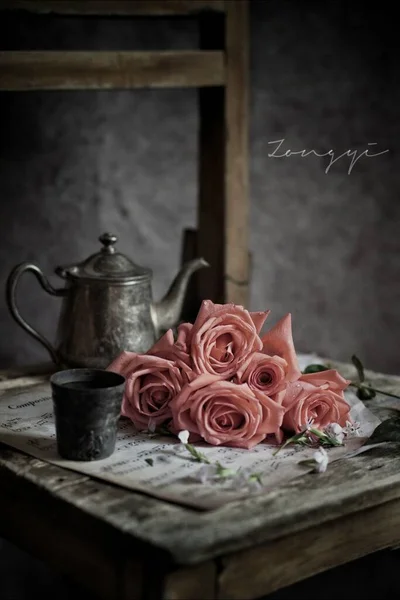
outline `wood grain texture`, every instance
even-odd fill
[[[34,364],[27,366],[17,366],[4,369],[0,369],[0,382],[8,381],[14,379],[23,377],[43,375],[50,374],[56,368],[54,364],[50,362],[46,363],[42,363]]]
[[[225,296],[224,275],[224,261],[226,249],[225,238],[225,141],[224,106],[225,90],[221,88],[204,88],[199,91],[200,124],[199,143],[199,188],[198,211],[198,253],[209,263],[210,268],[199,271],[197,275],[199,283],[199,300],[210,299],[217,303],[223,303],[227,300]]]
[[[222,559],[223,566],[218,579],[218,600],[250,600],[270,593],[326,570],[356,559],[371,553],[397,544],[400,537],[400,500],[396,500],[337,520],[261,546]]]
[[[222,85],[225,79],[223,52],[178,51],[136,52],[108,52],[102,51],[92,52],[14,51],[12,52],[0,52],[0,90],[18,91],[41,90],[118,89],[169,87],[197,87]]]
[[[103,15],[132,16],[161,16],[194,15],[203,11],[223,11],[225,2],[221,0],[57,0],[0,0],[0,9],[24,10],[44,14],[50,13],[72,15]]]
[[[106,600],[117,597],[118,583],[114,566],[117,559],[118,549],[112,542],[112,533],[106,525],[93,524],[93,520],[75,510],[69,510],[68,514],[48,497],[44,497],[34,485],[28,486],[22,473],[10,480],[4,473],[0,472],[2,492],[0,496],[0,535],[26,551],[73,578],[96,594],[100,598]],[[69,484],[61,472],[55,475],[53,482],[58,489]],[[71,485],[78,485],[86,479],[79,475]],[[48,470],[48,465],[43,464],[38,467],[43,471]]]
[[[230,503],[218,510],[201,513],[91,479],[83,479],[76,474],[41,462],[18,452],[2,448],[0,455],[0,478],[3,485],[13,488],[16,484],[34,487],[41,498],[40,504],[54,504],[54,509],[61,510],[62,518],[68,520],[70,511],[78,508],[102,523],[106,523],[126,535],[163,550],[179,565],[195,564],[259,544],[270,542],[384,503],[400,498],[400,456],[396,451],[378,449],[346,461],[337,461],[323,476],[307,475],[282,487],[240,502]]]
[[[200,252],[210,264],[211,268],[198,274],[201,299],[209,298],[216,302],[230,302],[248,306],[249,265],[248,231],[249,225],[248,154],[248,3],[240,0],[232,0],[226,5],[227,12],[225,21],[215,16],[206,16],[201,22],[200,36],[201,48],[210,50],[225,46],[226,66],[226,78],[225,89],[202,89],[199,93],[200,121],[199,154],[198,243]]]
[[[225,90],[226,114],[226,167],[225,226],[225,238],[226,248],[224,260],[225,301],[247,306],[249,299],[249,192],[248,169],[249,91],[249,8],[247,0],[234,0],[227,5],[226,28],[226,86]]]
[[[210,561],[199,565],[177,570],[170,573],[166,578],[164,584],[164,594],[161,600],[216,600],[216,563]]]
[[[119,574],[124,563],[119,553],[123,552],[125,562],[131,556],[152,557],[153,565],[159,560],[162,566],[172,561],[182,566],[172,579],[165,578],[163,589],[176,590],[167,597],[180,599],[181,590],[195,589],[199,578],[190,576],[183,567],[225,556],[219,582],[220,598],[231,596],[238,561],[244,563],[248,579],[254,582],[250,598],[275,589],[379,548],[398,544],[400,539],[395,512],[383,508],[394,499],[392,506],[398,506],[400,496],[399,475],[400,459],[393,461],[389,455],[372,458],[360,465],[361,456],[353,460],[347,473],[332,464],[332,472],[320,477],[310,476],[276,493],[269,493],[261,499],[228,505],[223,509],[207,513],[197,513],[90,479],[9,450],[0,450],[0,480],[7,493],[1,497],[0,505],[5,511],[0,521],[0,533],[27,550],[64,570],[95,591],[93,585],[111,594],[116,580],[114,571],[109,565],[119,565]],[[293,540],[310,543],[318,530],[324,536],[340,527],[344,520],[344,535],[348,536],[346,523],[356,523],[348,545],[342,543],[340,554],[326,549],[324,562],[311,561],[309,565],[298,565],[289,578],[282,575],[282,571],[266,568],[268,557],[277,551],[290,562]],[[125,575],[123,590],[137,590],[143,571],[133,571],[130,563]],[[59,540],[63,542],[62,555],[53,550],[49,531],[59,524],[68,524],[67,532],[61,527]],[[386,534],[366,544],[365,535],[375,518]],[[81,548],[92,553],[92,566],[87,570],[80,569],[82,558]],[[23,506],[15,500],[26,497],[30,511],[23,510],[26,520],[18,518]],[[81,533],[95,541],[95,549],[88,547]],[[89,583],[98,567],[101,571],[94,584]],[[205,599],[211,583],[207,580],[203,589]],[[337,491],[345,479],[347,492]],[[147,597],[161,598],[158,586],[157,592]],[[129,598],[119,589],[117,598]],[[365,473],[364,482],[360,483],[360,469]],[[353,488],[352,503],[349,502],[349,488]],[[254,554],[259,551],[261,559],[253,561]],[[111,550],[113,558],[107,554],[104,544]],[[158,551],[165,558],[156,559]],[[54,520],[46,515],[55,515]],[[43,529],[44,537],[38,534]]]
[[[400,543],[400,454],[397,446],[378,448],[362,455],[333,463],[325,474],[306,475],[281,487],[243,501],[230,503],[215,511],[199,512],[114,486],[38,460],[0,445],[0,534],[83,582],[102,597],[123,599],[144,597],[179,599],[194,593],[196,598],[254,598],[367,553]],[[380,378],[382,388],[400,392],[400,378],[367,373],[370,379]],[[212,596],[214,561],[219,558],[219,596]],[[160,576],[154,579],[154,564],[162,565]],[[91,556],[87,570],[82,568],[87,553]],[[53,549],[54,530],[61,548]],[[43,375],[26,378],[32,383]],[[7,384],[3,380],[0,384],[0,394]],[[308,548],[307,554],[300,554],[299,548]],[[241,582],[243,575],[247,583],[245,590]]]
[[[221,88],[204,88],[199,90],[198,95],[200,125],[198,143],[198,182],[199,180],[197,211],[197,246],[199,255],[204,257],[211,266],[207,269],[202,269],[197,274],[199,300],[210,299],[215,302],[224,303],[225,210],[225,90]],[[200,19],[200,48],[209,51],[214,51],[224,47],[225,27],[225,20],[217,15],[208,15]]]

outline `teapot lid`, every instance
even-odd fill
[[[139,280],[149,279],[152,274],[151,270],[137,265],[122,253],[117,252],[114,246],[117,241],[117,237],[109,233],[104,233],[99,237],[102,247],[100,251],[94,254],[79,264],[66,267],[57,267],[56,273],[65,278],[71,277],[81,279],[108,281],[118,283],[127,283]]]

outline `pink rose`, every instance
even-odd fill
[[[148,355],[141,355],[131,352],[124,352],[111,363],[107,369],[121,374],[127,377],[122,405],[122,415],[130,418],[138,430],[147,430],[151,424],[158,426],[172,418],[170,406],[171,401],[181,390],[188,380],[186,373],[173,362],[161,357]]]
[[[190,340],[191,332],[193,328],[193,324],[189,323],[181,323],[177,329],[178,333],[177,337],[176,344],[180,349],[186,351],[184,352],[189,352]]]
[[[237,384],[224,380],[219,376],[207,374],[203,374],[185,386],[180,393],[171,403],[175,431],[187,430],[192,434],[199,435],[207,442],[214,445],[222,445],[250,449],[265,439],[267,435],[278,432],[283,420],[284,409],[264,394],[257,391],[252,391],[247,384]]]
[[[313,420],[314,427],[321,429],[332,423],[337,423],[343,427],[350,418],[349,415],[350,407],[345,400],[343,391],[348,387],[350,382],[346,380],[334,369],[321,372],[304,375],[296,382],[290,383],[283,401],[283,405],[286,409],[283,421],[283,428],[298,433],[309,420]]]
[[[261,350],[262,344],[258,335],[269,312],[250,313],[241,306],[230,304],[223,305],[215,304],[209,300],[204,300],[190,334],[190,350],[194,371],[199,374],[204,373],[220,375],[227,379],[236,374],[240,366],[249,356],[252,352]]]
[[[298,363],[293,341],[292,333],[291,314],[289,313],[278,322],[275,325],[267,334],[262,337],[263,348],[262,349],[263,353],[272,356],[276,355],[286,360],[287,364],[287,372],[286,376],[288,381],[295,381],[300,377],[301,373]]]
[[[282,400],[282,394],[287,387],[286,377],[288,366],[286,360],[278,356],[270,356],[256,351],[248,360],[245,364],[240,367],[237,374],[237,379],[239,383],[247,383],[250,388],[257,391],[262,392],[270,397],[278,394]],[[279,399],[275,398],[276,402]]]
[[[186,329],[181,329],[176,342],[171,328],[147,351],[147,355],[159,356],[168,360],[175,361],[179,367],[183,368],[187,372],[191,362],[186,343]]]

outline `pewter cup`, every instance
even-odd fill
[[[113,453],[115,449],[118,419],[120,414],[125,381],[124,377],[116,373],[99,369],[89,369],[84,368],[60,371],[52,375],[50,379],[54,410],[58,453],[65,459],[77,461],[92,461],[107,458]]]

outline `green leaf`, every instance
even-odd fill
[[[150,466],[153,466],[154,462],[152,458],[145,458],[145,462]]]
[[[262,485],[262,473],[254,473],[249,476],[249,481],[255,481]]]
[[[400,417],[396,416],[388,419],[379,424],[365,444],[387,442],[400,442]]]
[[[356,368],[358,374],[359,382],[362,383],[365,381],[364,368],[362,363],[360,359],[355,355],[351,356],[351,360],[353,364]]]
[[[217,476],[223,478],[228,478],[233,476],[236,475],[236,471],[232,469],[224,467],[218,462],[216,462],[217,472]]]
[[[207,464],[211,464],[210,462],[205,455],[199,452],[195,447],[190,444],[185,444],[186,449],[187,449],[196,461],[199,462]]]
[[[312,427],[310,427],[309,432],[315,435],[318,439],[325,440],[328,436],[322,431]]]
[[[323,446],[334,446],[332,447],[342,446],[343,444],[333,437],[332,437],[324,432],[314,428],[310,428],[309,431],[317,437],[320,441]]]
[[[312,364],[310,365],[309,365],[304,369],[303,374],[308,374],[320,372],[328,370],[328,367],[324,366],[326,365],[316,364]]]
[[[307,442],[307,436],[305,435],[306,431],[301,431],[301,432],[287,439],[277,450],[273,452],[273,456],[275,456],[279,451],[283,449],[290,444],[294,444],[296,443],[303,444]]]

